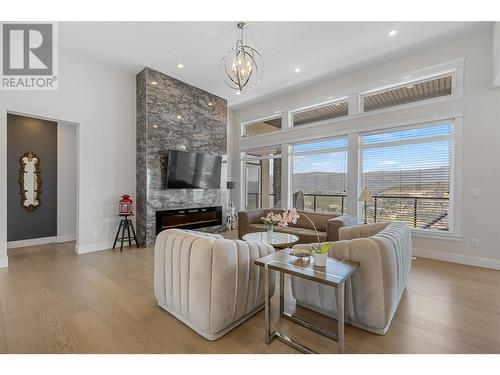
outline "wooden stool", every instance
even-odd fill
[[[120,222],[119,226],[114,242],[113,247],[113,251],[114,251],[117,241],[120,240],[120,253],[123,249],[123,242],[127,239],[130,247],[132,247],[132,240],[134,240],[138,249],[139,247],[134,227],[132,221],[128,218],[133,215],[118,215],[123,218]],[[131,236],[130,229],[132,229],[133,239]],[[125,231],[127,231],[127,237],[125,237]],[[121,237],[119,237],[120,231],[121,229]]]

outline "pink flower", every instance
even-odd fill
[[[283,228],[288,226],[288,222],[285,218],[281,218],[278,222],[278,226],[283,227]]]
[[[280,217],[280,215],[277,216],[279,217],[278,224],[281,227],[287,227],[289,223],[297,224],[296,223],[298,218],[300,217],[296,209],[292,208],[294,209],[285,210]]]
[[[266,224],[277,225],[281,227],[287,227],[289,223],[296,224],[298,218],[301,216],[298,214],[296,209],[292,208],[292,209],[285,210],[282,214],[277,214],[273,212],[269,212],[265,217],[261,217],[261,221]]]
[[[300,216],[295,208],[291,208],[293,209],[289,209],[288,212],[287,217],[288,221],[294,224],[296,224],[298,219],[300,218]]]

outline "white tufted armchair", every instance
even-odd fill
[[[228,240],[219,235],[175,229],[169,229],[160,233],[156,239],[154,258],[154,289],[157,302],[161,307],[204,337],[214,341],[261,309],[264,302],[264,279],[260,272],[260,267],[254,266],[254,260],[274,252],[273,246],[237,240]],[[274,291],[274,277],[270,286]]]
[[[339,241],[333,242],[329,250],[329,256],[338,259],[345,259],[359,262],[360,266],[346,285],[346,300],[347,322],[360,328],[379,334],[385,334],[389,328],[391,322],[407,283],[411,267],[412,257],[412,241],[409,227],[401,223],[378,223],[374,224],[362,225],[339,228]],[[299,278],[292,277],[292,293],[298,304],[302,306],[330,316],[336,317],[335,291],[330,287]],[[311,245],[295,245],[299,246],[313,246]]]

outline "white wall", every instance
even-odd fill
[[[414,238],[414,246],[417,254],[459,262],[496,268],[500,269],[500,203],[497,198],[500,181],[500,171],[498,164],[500,157],[500,89],[491,89],[492,34],[490,29],[475,34],[365,69],[332,79],[271,99],[235,111],[232,126],[239,135],[239,121],[264,115],[272,115],[274,111],[324,101],[331,95],[344,90],[456,59],[465,56],[464,79],[464,95],[462,99],[439,104],[418,107],[405,111],[394,111],[389,114],[350,121],[350,126],[355,126],[357,121],[364,126],[367,121],[388,122],[402,121],[407,117],[423,117],[440,113],[459,111],[463,112],[463,136],[461,173],[463,192],[461,202],[461,237],[457,240],[442,240],[423,238]],[[233,163],[232,176],[240,176],[240,163]],[[471,189],[480,189],[480,198],[471,197]],[[480,247],[472,247],[472,239],[480,239]],[[238,149],[231,155],[235,161],[239,158]],[[232,140],[239,141],[236,135]]]
[[[121,194],[128,193],[135,196],[135,76],[64,50],[60,50],[59,75],[59,89],[55,91],[0,91],[0,266],[7,266],[6,239],[6,115],[8,111],[79,124],[79,166],[78,227],[77,252],[81,253],[109,248],[112,243],[118,221],[116,214],[117,201]]]
[[[235,119],[234,112],[228,109],[227,114],[227,122],[228,126],[227,135],[227,152],[228,158],[227,163],[227,180],[232,181],[236,181],[238,180],[234,173],[236,166],[239,162],[239,157],[237,160],[234,156],[238,151],[239,132],[236,124],[235,123]]]
[[[500,87],[500,22],[496,21],[498,22],[494,22],[492,32],[492,70],[491,68],[492,74],[492,78],[493,86]]]
[[[77,227],[76,229],[77,209],[77,154],[78,150],[77,139],[77,125],[59,122],[57,126],[57,136],[58,140],[57,145],[58,151],[57,158],[57,187],[58,191],[57,196],[57,233],[58,241],[71,241],[76,239]]]

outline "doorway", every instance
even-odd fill
[[[7,247],[12,248],[62,242],[76,241],[77,236],[78,202],[77,198],[78,152],[78,124],[21,114],[7,113]]]

